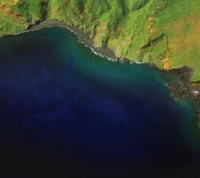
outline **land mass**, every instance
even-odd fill
[[[23,0],[0,0],[0,35],[23,32],[30,28],[36,24],[46,20],[58,20],[69,26],[78,28],[82,32],[88,35],[96,48],[108,49],[113,52],[116,57],[120,59],[126,58],[135,62],[150,63],[155,65],[161,69],[167,70],[179,68],[186,66],[192,67],[195,71],[189,81],[195,82],[200,81],[200,64],[199,60],[200,54],[200,20],[200,0],[190,0],[177,1],[167,0],[31,0],[27,1]]]

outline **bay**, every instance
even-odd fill
[[[30,171],[48,173],[53,177],[61,177],[61,175],[70,175],[80,177],[105,175],[127,177],[131,175],[137,175],[141,177],[147,175],[167,177],[173,175],[178,175],[191,164],[195,165],[199,158],[199,148],[194,141],[192,130],[195,126],[192,121],[194,117],[194,111],[190,103],[176,102],[170,95],[169,89],[165,86],[165,82],[159,70],[147,65],[130,64],[129,62],[112,62],[103,57],[97,56],[77,40],[76,36],[65,29],[56,27],[41,30],[20,35],[3,37],[0,41],[0,107],[1,123],[0,127],[1,151],[1,163],[6,167],[15,168],[21,174],[30,174]]]

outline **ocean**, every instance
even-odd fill
[[[55,27],[13,36],[6,36],[0,39],[0,150],[1,173],[8,177],[15,171],[16,177],[22,176],[31,177],[131,177],[166,177],[191,175],[191,169],[198,167],[199,155],[198,140],[192,131],[197,128],[193,121],[195,112],[192,105],[188,102],[175,101],[170,95],[170,90],[165,86],[166,81],[160,71],[155,68],[145,64],[131,64],[127,61],[121,62],[112,62],[103,57],[95,55],[90,49],[79,43],[77,37],[64,28]],[[192,173],[196,174],[196,168]]]

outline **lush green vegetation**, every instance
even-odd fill
[[[97,47],[106,46],[114,51],[119,58],[127,58],[139,62],[146,62],[155,64],[160,68],[167,70],[181,67],[185,65],[195,68],[195,72],[191,80],[196,81],[200,80],[200,64],[199,60],[200,54],[200,1],[198,0],[111,0],[28,0],[0,0],[0,35],[19,32],[26,30],[28,26],[35,23],[39,20],[52,19],[60,20],[69,25],[77,26],[85,32],[89,34]]]

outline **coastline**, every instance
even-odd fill
[[[101,57],[104,57],[111,61],[120,61],[122,64],[125,60],[131,63],[143,64],[145,63],[139,63],[132,61],[128,59],[119,59],[112,50],[107,48],[108,47],[102,47],[100,48],[95,46],[94,42],[92,40],[89,36],[90,35],[83,32],[83,31],[79,29],[79,27],[67,25],[65,22],[58,20],[43,20],[45,21],[38,22],[35,24],[31,25],[24,31],[19,33],[2,35],[1,37],[14,35],[18,35],[26,33],[33,31],[36,31],[45,28],[60,27],[68,29],[71,33],[74,33],[77,37],[79,42],[90,48],[92,52]],[[194,69],[186,66],[180,67],[182,68],[172,69],[168,71],[159,68],[155,65],[153,65],[154,68],[158,70],[162,73],[165,74],[170,72],[171,73],[182,81],[183,85],[184,86],[181,86],[175,82],[173,83],[166,83],[166,86],[170,89],[172,98],[176,100],[181,100],[185,99],[194,100],[197,104],[196,103],[198,112],[194,115],[197,115],[198,124],[199,130],[200,128],[200,101],[198,97],[200,96],[200,86],[196,88],[193,87],[191,81],[190,83],[190,79],[194,72]]]
[[[109,60],[113,61],[117,61],[118,59],[118,58],[113,51],[105,47],[104,48],[102,47],[100,48],[95,46],[94,42],[90,39],[89,34],[87,34],[81,31],[78,27],[72,26],[67,25],[66,23],[59,20],[46,20],[34,25],[28,28],[30,29],[25,32],[32,31],[36,31],[45,28],[60,27],[68,29],[71,33],[74,33],[77,37],[79,42],[83,44],[91,49],[93,53],[102,57],[106,57]]]

